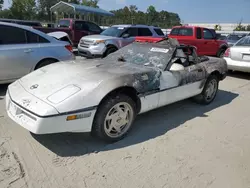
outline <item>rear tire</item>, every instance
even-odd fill
[[[93,122],[92,131],[92,135],[97,137],[100,139],[110,142],[115,142],[120,140],[124,138],[128,133],[132,125],[137,114],[136,113],[136,105],[134,101],[128,96],[123,94],[118,94],[114,96],[109,96],[98,108]]]
[[[203,89],[202,93],[194,97],[193,96],[194,101],[200,104],[207,105],[211,103],[215,98],[217,94],[218,90],[219,83],[219,79],[217,75],[210,75],[207,80]]]
[[[40,68],[48,65],[54,63],[58,62],[57,61],[53,59],[45,59],[47,60],[43,60],[36,65],[35,70],[39,69]]]

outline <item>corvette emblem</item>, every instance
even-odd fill
[[[32,100],[27,99],[23,99],[22,102],[24,107],[25,105],[25,107],[29,106],[29,105],[31,101]]]
[[[30,89],[34,89],[38,88],[38,84],[34,84],[36,85],[32,85],[30,88]]]

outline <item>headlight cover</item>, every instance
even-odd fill
[[[69,85],[59,90],[53,94],[48,97],[47,98],[48,101],[55,104],[58,104],[65,100],[71,96],[75,94],[81,90],[81,88],[77,86],[72,84],[73,85]]]
[[[105,40],[96,40],[93,44],[93,45],[97,45],[103,43],[105,43]]]

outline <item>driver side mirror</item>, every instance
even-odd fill
[[[129,38],[131,36],[127,33],[125,33],[121,36],[124,38]]]

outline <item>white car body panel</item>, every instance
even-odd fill
[[[55,116],[43,118],[43,117],[36,116],[28,111],[18,106],[10,100],[9,94],[7,94],[6,97],[6,107],[8,116],[14,121],[18,124],[22,126],[24,128],[35,134],[46,134],[62,132],[89,132],[91,131],[92,123],[96,110],[91,110],[84,113],[90,113],[91,115],[89,117],[72,121],[66,121],[68,115]],[[13,107],[18,108],[17,112],[12,111]],[[34,106],[38,107],[37,105],[33,105],[34,108]]]
[[[250,70],[250,61],[248,62],[244,61],[232,60],[231,58],[225,57],[223,58],[226,60],[228,67],[229,70],[239,71],[244,72],[248,72],[249,74]]]

